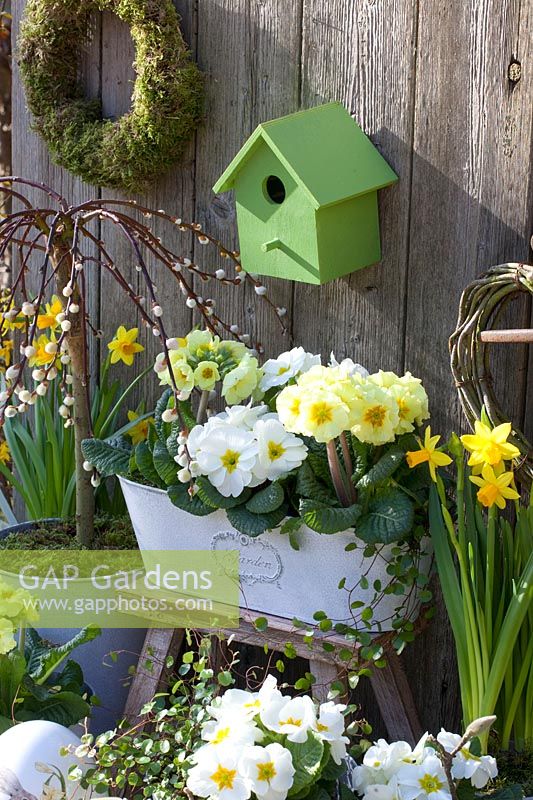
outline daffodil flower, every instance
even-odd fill
[[[10,460],[11,456],[10,452],[9,447],[5,440],[0,443],[0,463],[7,464]]]
[[[13,347],[13,341],[10,339],[5,339],[2,344],[0,348],[0,358],[4,363],[4,367],[9,367],[11,363],[11,359]]]
[[[111,352],[111,363],[114,364],[121,361],[128,366],[132,366],[135,354],[143,351],[144,347],[136,341],[138,334],[138,328],[134,328],[127,330],[124,326],[120,326],[117,330],[114,339],[108,343],[108,348]]]
[[[410,451],[406,453],[407,462],[411,469],[423,463],[427,462],[429,467],[431,478],[436,483],[436,468],[449,465],[452,461],[452,458],[446,454],[441,452],[436,449],[438,442],[441,438],[439,435],[431,436],[431,429],[429,425],[425,430],[424,443],[419,440],[420,444],[420,449],[416,451]]]
[[[509,471],[497,474],[498,470],[487,464],[482,469],[481,477],[477,476],[470,476],[470,481],[481,488],[477,493],[477,497],[480,503],[485,507],[490,508],[495,504],[501,509],[505,508],[507,499],[511,500],[515,500],[519,499],[519,493],[514,489],[509,487],[514,477],[513,472]]]
[[[58,323],[56,318],[63,310],[63,306],[61,300],[55,294],[52,298],[52,302],[45,305],[45,312],[37,316],[37,326],[39,330],[42,330],[48,328],[54,329],[58,327]]]
[[[150,425],[154,423],[154,417],[149,417],[149,418],[141,420],[127,432],[131,439],[134,446],[147,439]],[[131,422],[139,418],[140,415],[137,412],[129,410],[127,413],[128,419]]]
[[[39,367],[51,364],[57,358],[57,353],[49,353],[46,349],[47,345],[55,341],[54,338],[50,338],[45,334],[43,334],[33,341],[33,345],[36,351],[34,355],[28,359],[30,367]]]
[[[510,460],[519,456],[520,452],[516,446],[506,442],[511,432],[511,422],[503,423],[492,429],[480,420],[475,420],[475,433],[461,436],[461,441],[466,450],[471,453],[468,463],[470,467],[486,463],[493,466],[504,460]]]

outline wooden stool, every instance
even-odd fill
[[[329,653],[324,652],[319,637],[310,644],[304,640],[305,632],[294,628],[291,620],[266,615],[268,626],[266,634],[258,632],[254,623],[255,613],[242,609],[240,629],[221,630],[235,641],[245,644],[264,646],[266,640],[271,649],[282,652],[287,642],[291,641],[298,656],[309,660],[311,673],[315,676],[316,682],[313,687],[313,695],[320,703],[326,699],[329,685],[343,676],[345,665],[338,657],[338,649],[347,647],[345,638],[328,636],[327,641],[335,645],[335,650]],[[390,740],[404,740],[414,745],[423,733],[410,686],[399,658],[392,648],[386,646],[391,634],[384,634],[377,639],[385,645],[387,665],[382,669],[373,668],[370,680]],[[123,715],[133,723],[138,717],[141,709],[159,691],[167,676],[166,657],[178,652],[184,637],[184,629],[149,629],[140,658],[138,670],[133,680]]]

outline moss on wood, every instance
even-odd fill
[[[28,105],[33,115],[33,127],[47,142],[54,161],[92,184],[131,192],[145,188],[180,159],[185,147],[201,118],[203,105],[203,82],[201,74],[192,60],[179,28],[179,19],[171,0],[29,0],[21,28],[18,57]],[[88,36],[90,14],[105,10],[111,11],[130,27],[136,53],[134,67],[136,72],[131,111],[116,121],[102,118],[100,101],[86,99],[79,81],[80,52]]]

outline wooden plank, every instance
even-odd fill
[[[518,53],[523,17],[529,4],[514,0],[496,4],[490,0],[463,2],[456,0],[446,3],[426,2],[420,7],[418,67],[416,89],[416,112],[407,309],[406,364],[423,378],[431,393],[435,430],[447,435],[461,419],[456,393],[445,365],[447,338],[454,328],[461,291],[475,276],[512,255],[516,260],[527,259],[530,228],[529,181],[531,145],[531,107],[533,96],[530,59],[526,58],[528,44],[523,40]],[[527,352],[522,347],[514,351],[494,352],[493,367],[496,385],[503,388],[510,417],[519,422],[522,410]],[[528,326],[527,303],[515,302],[499,324],[504,327]],[[523,61],[525,74],[516,85],[508,80],[508,66],[515,57]]]
[[[297,343],[328,356],[332,348],[338,357],[350,356],[372,370],[379,368],[400,370],[403,360],[404,296],[405,292],[413,104],[412,92],[415,62],[416,4],[413,0],[399,4],[387,2],[377,3],[364,0],[331,0],[326,4],[318,0],[305,0],[303,16],[302,106],[308,107],[332,100],[342,101],[401,178],[397,185],[380,193],[380,208],[383,256],[381,263],[323,287],[312,287],[296,283],[294,297],[297,312],[294,322],[294,336]]]
[[[207,80],[207,112],[204,126],[199,133],[197,151],[196,218],[206,229],[232,247],[237,247],[233,199],[228,195],[214,196],[211,187],[259,122],[298,110],[299,96],[299,62],[301,11],[301,0],[199,0],[198,60]],[[266,305],[260,302],[253,291],[241,288],[235,291],[222,288],[209,295],[215,298],[221,316],[240,326],[242,330],[259,336],[268,355],[287,349],[289,342]],[[290,318],[292,289],[290,283],[265,279],[265,283],[276,305],[288,308]],[[203,258],[202,248],[196,247],[195,254],[198,259]],[[220,266],[227,267],[227,262],[221,262]]]
[[[314,676],[316,680],[312,687],[312,692],[313,696],[319,703],[326,702],[328,698],[328,694],[331,684],[335,681],[342,680],[339,674],[339,670],[335,663],[313,660],[311,659],[309,663],[309,670]],[[344,701],[346,697],[343,696],[338,699]]]
[[[134,724],[136,719],[140,716],[140,712],[144,705],[149,702],[158,691],[168,672],[166,665],[167,656],[178,652],[182,644],[185,633],[183,629],[174,630],[168,629],[150,629],[147,633],[139,661],[138,668],[132,681],[124,712],[124,717]]]
[[[103,13],[102,34],[102,102],[104,114],[115,118],[128,111],[130,106],[132,86],[135,76],[133,65],[135,55],[129,28],[111,13]],[[127,198],[153,209],[163,209],[168,213],[192,222],[195,192],[194,139],[189,145],[181,162],[159,180],[144,194],[128,194]],[[118,325],[123,323],[127,327],[139,327],[140,322],[135,307],[122,297],[112,278],[106,273],[101,276],[101,304],[100,308],[101,326],[104,332],[102,358],[107,355],[106,344],[113,335]],[[186,308],[174,277],[160,268],[152,268],[151,275],[157,287],[169,335],[182,336],[190,330],[192,321],[190,310]],[[121,234],[105,226],[104,231],[117,261],[128,275],[128,280],[145,295],[145,284],[134,268],[135,261],[130,247]],[[176,226],[142,218],[167,245],[177,253],[190,258],[192,254],[192,240],[189,234],[181,233]],[[191,49],[195,51],[195,0],[180,0],[175,4],[181,19],[181,29]],[[161,392],[151,374],[132,396],[127,407],[133,410],[143,399],[149,408]],[[146,349],[138,363],[147,366],[154,361],[161,348],[159,341],[145,328],[141,326],[138,339]],[[138,372],[126,367],[116,367],[112,373],[126,386]],[[103,198],[125,198],[124,194],[103,189]]]
[[[12,161],[14,174],[47,184],[63,195],[72,206],[97,196],[97,188],[87,185],[65,170],[53,164],[50,158],[47,145],[30,127],[30,116],[26,108],[24,94],[16,58],[12,60],[13,70],[13,95],[12,99],[13,131]],[[88,97],[97,97],[100,90],[100,31],[99,18],[95,17],[90,26],[90,38],[81,52],[81,78]],[[88,293],[88,303],[90,314],[97,319],[99,300],[99,281],[93,270],[87,273]],[[13,28],[15,40],[14,47],[16,54],[16,40],[26,0],[14,0],[13,5]],[[91,372],[95,372],[98,347],[97,342],[91,340]],[[36,190],[26,193],[35,202],[43,202],[43,193]],[[87,255],[94,255],[94,248],[90,244],[86,248]],[[97,234],[98,228],[96,223],[92,229]]]
[[[370,677],[370,681],[383,719],[385,723],[390,741],[401,740],[406,741],[413,746],[419,740],[423,733],[412,691],[401,661],[395,652],[388,652],[386,666],[382,669],[374,669]]]

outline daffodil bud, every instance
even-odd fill
[[[492,716],[484,716],[473,721],[467,728],[464,735],[464,739],[468,741],[489,731],[496,720],[496,716],[490,715]]]

